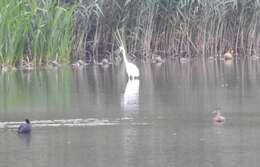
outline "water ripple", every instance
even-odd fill
[[[76,127],[95,126],[109,126],[118,125],[123,122],[125,123],[125,120],[131,120],[130,125],[148,125],[148,123],[142,122],[133,122],[135,121],[131,118],[125,117],[121,118],[115,119],[114,120],[102,119],[93,118],[83,119],[69,119],[49,120],[37,120],[31,121],[32,127],[36,128],[39,127]],[[0,122],[0,129],[5,129],[3,128],[10,129],[14,129],[18,128],[21,123],[22,122]]]

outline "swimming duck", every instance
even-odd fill
[[[48,64],[49,65],[54,68],[57,68],[61,66],[58,62],[57,60],[51,60],[53,61],[49,61]]]
[[[233,59],[233,50],[231,50],[229,51],[224,54],[224,58],[225,60],[229,60]]]
[[[19,127],[17,132],[20,133],[30,133],[31,131],[31,124],[29,120],[30,119],[25,119],[25,121],[21,123]]]
[[[220,111],[214,111],[213,114],[214,114],[213,121],[219,123],[221,123],[225,121],[225,117],[221,115]]]
[[[82,60],[79,60],[77,61],[73,63],[72,62],[72,67],[75,68],[83,67],[84,66],[88,65],[88,63],[87,63]]]
[[[165,62],[165,60],[163,60],[161,56],[153,56],[152,59],[152,63],[155,63],[160,64]]]

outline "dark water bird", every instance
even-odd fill
[[[21,123],[19,127],[17,132],[20,133],[30,133],[31,131],[31,124],[29,120],[30,119],[25,119],[25,121]]]
[[[61,66],[58,62],[57,60],[51,60],[53,61],[49,61],[48,64],[49,65],[54,68],[57,68]]]
[[[94,63],[103,67],[104,68],[108,68],[110,64],[113,64],[110,62],[109,61],[107,58],[103,58],[100,62],[95,62],[94,60]]]
[[[31,63],[30,62],[28,55],[25,59],[27,60],[23,60],[21,66],[20,66],[22,70],[30,71],[33,70],[33,64]]]
[[[153,56],[152,61],[152,63],[155,63],[160,64],[165,62],[165,60],[163,60],[161,56]]]
[[[107,58],[103,58],[99,64],[104,68],[108,68],[110,64],[110,63]]]
[[[110,64],[109,63],[108,59],[104,58],[103,58],[101,62],[102,65]]]

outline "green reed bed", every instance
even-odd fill
[[[33,61],[39,63],[46,63],[50,59],[58,59],[62,61],[68,60],[71,52],[73,26],[72,28],[73,12],[74,8],[61,6],[57,1],[53,0],[1,0],[0,3],[0,63],[6,65],[20,64],[23,60],[28,61]]]

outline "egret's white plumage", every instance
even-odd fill
[[[120,50],[122,52],[124,61],[126,66],[126,71],[129,78],[133,78],[133,79],[140,76],[139,70],[137,66],[135,64],[131,63],[127,60],[125,48],[124,50],[124,46],[123,48],[121,45]]]

